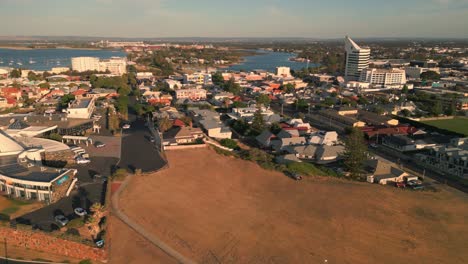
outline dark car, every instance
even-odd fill
[[[297,181],[302,180],[302,176],[297,173],[293,172],[286,174],[291,178]]]
[[[102,142],[98,141],[96,142],[95,143],[95,147],[98,148],[102,148],[106,146],[106,144]]]

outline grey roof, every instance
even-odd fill
[[[23,121],[19,120],[20,119],[15,119],[13,123],[8,126],[8,129],[16,130],[20,130],[30,127],[28,124]]]
[[[296,154],[301,155],[312,157],[315,156],[318,147],[314,145],[306,145],[304,146],[288,146],[284,148],[286,151],[292,154]]]
[[[319,160],[326,158],[336,157],[340,155],[340,154],[344,152],[344,146],[340,145],[330,146],[326,145],[323,145],[319,146],[316,153],[318,161]]]
[[[258,142],[262,145],[266,147],[270,146],[271,139],[276,136],[268,130],[264,130],[261,134],[256,137],[257,142]]]
[[[297,158],[294,154],[287,154],[285,155],[279,156],[275,158],[276,162],[282,164],[286,164],[296,162],[301,162],[301,160]]]
[[[375,160],[370,160],[366,162],[366,170],[374,175],[374,176],[377,180],[381,179],[392,178],[401,176],[404,172],[404,171],[392,166],[391,164],[384,162],[380,160],[374,159]]]

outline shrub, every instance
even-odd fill
[[[122,169],[118,169],[113,173],[112,178],[114,180],[123,180],[127,175],[127,171],[128,170],[120,168]]]
[[[232,149],[238,149],[239,147],[236,141],[231,139],[222,139],[220,142],[222,146]]]

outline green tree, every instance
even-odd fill
[[[352,128],[350,133],[347,137],[345,141],[345,149],[343,154],[344,158],[344,162],[347,169],[350,173],[351,177],[357,179],[362,180],[362,175],[364,168],[364,164],[368,157],[367,145],[366,145],[363,132],[357,128]]]
[[[10,77],[13,78],[20,78],[21,76],[21,69],[13,69],[10,73]]]
[[[215,72],[212,76],[212,80],[213,84],[218,85],[222,85],[224,83],[224,79],[221,72]]]
[[[428,72],[423,72],[420,76],[421,79],[424,80],[439,80],[440,78],[440,74],[434,71],[426,71]]]
[[[260,94],[256,99],[257,105],[259,105],[268,106],[271,102],[271,100],[268,95],[264,94]]]
[[[404,85],[401,92],[404,94],[408,94],[409,90],[407,85]]]
[[[27,77],[29,81],[37,81],[38,79],[38,78],[34,72],[33,71],[29,71],[28,73],[28,77]]]
[[[296,108],[301,111],[307,110],[309,106],[309,103],[307,101],[303,99],[300,99],[295,102],[295,104]]]
[[[230,80],[225,83],[224,82],[223,88],[225,91],[233,93],[234,95],[238,95],[240,94],[242,90],[241,86],[237,83],[235,82],[234,78],[231,78]]]
[[[281,127],[279,124],[280,123],[272,123],[270,126],[270,132],[274,134],[276,134],[280,132],[282,128]]]
[[[443,108],[441,103],[438,99],[432,106],[430,109],[431,114],[435,116],[440,116],[443,112]]]
[[[295,85],[294,85],[290,83],[287,84],[282,86],[282,89],[284,92],[289,94],[294,92],[295,90]]]
[[[251,124],[252,129],[259,133],[261,133],[265,128],[265,122],[263,117],[262,112],[260,108],[258,108],[254,115],[252,122],[252,126]]]
[[[68,104],[72,101],[75,100],[75,96],[71,94],[65,94],[67,95],[62,96],[60,100],[60,104],[59,104],[61,109],[65,109],[68,108]]]
[[[48,82],[44,82],[42,83],[41,83],[37,86],[40,88],[45,88],[49,89],[50,88],[50,84]]]

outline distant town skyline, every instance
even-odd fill
[[[395,0],[391,1],[377,0],[344,1],[338,0],[321,1],[293,0],[289,1],[269,0],[248,1],[244,0],[233,1],[189,0],[99,0],[63,1],[43,0],[39,1],[29,0],[0,0],[0,23],[7,26],[0,28],[0,36],[31,35],[64,36],[91,36],[140,38],[163,37],[294,37],[317,38],[337,38],[349,35],[358,38],[378,37],[459,38],[468,38],[468,0]]]

